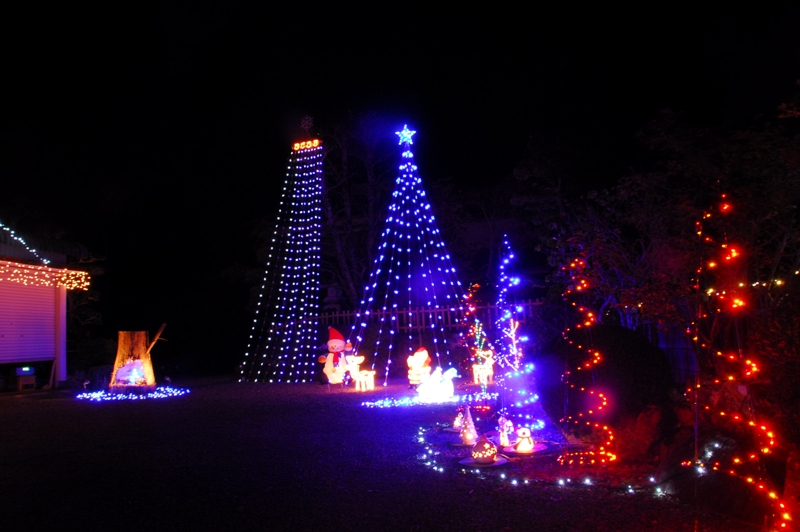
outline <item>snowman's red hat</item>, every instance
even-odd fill
[[[334,340],[340,340],[344,343],[344,338],[340,332],[334,328],[333,327],[329,327],[329,341]]]

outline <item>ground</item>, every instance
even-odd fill
[[[242,384],[220,379],[172,384],[191,388],[191,394],[170,399],[98,403],[77,400],[69,390],[0,395],[2,450],[0,457],[0,526],[5,530],[28,528],[51,530],[73,527],[85,530],[414,530],[522,530],[573,531],[652,530],[754,531],[758,528],[693,509],[645,488],[629,494],[617,485],[628,480],[642,481],[643,471],[593,476],[601,486],[558,486],[552,455],[512,459],[505,467],[472,472],[457,463],[469,450],[452,446],[458,436],[441,430],[455,417],[454,405],[395,408],[365,408],[361,402],[412,394],[401,381],[368,393],[316,384]],[[426,448],[438,451],[436,470],[425,462]]]

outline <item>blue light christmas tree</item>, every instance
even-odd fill
[[[520,342],[525,340],[517,335],[519,323],[518,316],[522,309],[513,302],[513,288],[520,284],[520,278],[509,274],[510,266],[515,258],[514,254],[508,241],[508,236],[504,235],[501,259],[499,266],[500,276],[498,283],[498,294],[496,304],[497,309],[496,330],[501,331],[501,335],[496,342],[499,349],[498,364],[504,368],[519,369],[522,356]]]
[[[276,227],[273,236],[262,287],[244,360],[241,366],[240,382],[310,382],[314,376],[317,356],[321,253],[320,249],[323,147],[318,139],[294,144],[283,189]]]
[[[435,365],[445,368],[455,365],[450,347],[450,330],[460,323],[463,309],[461,286],[439,231],[410,150],[415,132],[404,126],[403,130],[396,133],[403,148],[401,164],[378,251],[352,331],[356,350],[360,346],[372,355],[372,369],[382,362],[384,366],[384,386],[387,382],[392,362],[400,352],[410,356],[418,347],[426,347]],[[400,363],[405,367],[405,356]]]
[[[500,390],[500,407],[497,414],[513,422],[516,427],[525,427],[534,430],[543,428],[543,412],[537,402],[539,396],[535,393],[534,366],[531,362],[523,364],[523,352],[521,343],[527,341],[527,337],[521,335],[519,329],[521,308],[516,305],[514,299],[514,288],[520,284],[520,278],[510,274],[515,256],[507,237],[505,235],[499,267],[500,276],[498,284],[496,331],[499,333],[494,344],[498,351],[497,359],[500,369],[496,374]]]

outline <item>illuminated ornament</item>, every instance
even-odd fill
[[[408,357],[407,362],[409,368],[408,373],[408,378],[410,386],[416,386],[427,380],[431,372],[431,366],[430,368],[431,359],[428,352],[424,347],[420,347],[418,350]]]
[[[343,354],[346,344],[343,337],[340,332],[329,326],[329,339],[327,343],[329,353],[326,358],[323,373],[327,376],[329,384],[339,384],[343,382],[347,369],[346,361]]]
[[[413,144],[412,138],[416,131],[409,130],[405,124],[403,130],[395,133],[399,136],[399,144],[401,145],[405,144],[409,145]]]
[[[471,454],[472,458],[479,464],[491,464],[497,459],[497,448],[484,434],[475,444],[472,449]]]
[[[465,407],[464,421],[459,437],[464,445],[469,446],[473,446],[475,443],[478,437],[471,414],[469,405]]]
[[[240,373],[240,382],[310,382],[317,372],[317,341],[320,298],[323,146],[319,139],[310,139],[293,145],[289,158],[288,171],[283,186],[275,229],[248,343]]]
[[[513,446],[513,452],[521,454],[528,454],[533,453],[535,449],[535,445],[529,429],[525,428],[519,428],[517,431],[518,440]]]
[[[456,368],[450,368],[443,373],[441,368],[437,367],[427,380],[418,386],[419,399],[423,402],[444,402],[452,400],[454,395],[454,387],[452,379],[458,376]]]

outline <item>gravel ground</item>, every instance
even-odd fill
[[[67,391],[0,394],[0,530],[157,530],[463,530],[612,531],[616,530],[699,531],[752,531],[761,529],[698,511],[647,490],[632,494],[596,486],[565,488],[531,478],[529,484],[512,485],[498,475],[532,474],[516,458],[502,468],[464,474],[450,443],[458,438],[435,428],[453,419],[455,406],[420,406],[404,408],[364,408],[361,402],[410,394],[403,382],[367,394],[315,385],[253,385],[211,379],[172,384],[191,388],[187,396],[158,400],[94,403],[77,400]],[[439,449],[440,473],[419,459],[426,447],[417,441],[419,429],[425,429],[429,444]]]

